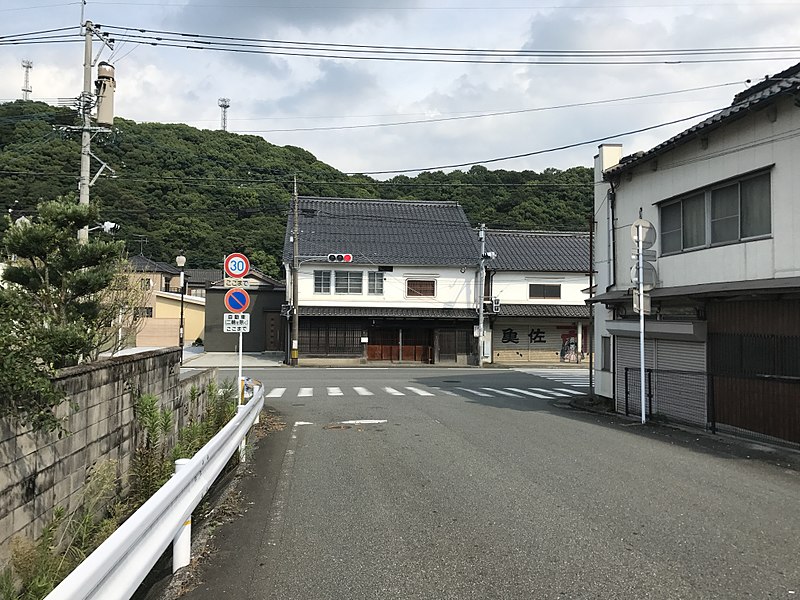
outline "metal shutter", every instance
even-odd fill
[[[625,368],[634,369],[628,374],[629,398],[629,413],[634,414],[639,414],[639,395],[640,385],[639,381],[640,355],[640,342],[639,338],[615,336],[616,345],[614,370],[615,374],[616,404],[616,411],[625,414]],[[651,339],[645,339],[645,368],[653,368],[654,364],[655,342]]]
[[[653,413],[674,421],[705,427],[707,423],[707,409],[706,343],[665,340],[657,340],[656,358],[657,368],[652,380],[653,398]]]

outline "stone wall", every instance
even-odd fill
[[[93,465],[104,460],[117,461],[119,475],[124,480],[130,466],[137,440],[133,405],[138,394],[154,394],[160,398],[161,406],[173,412],[173,434],[205,411],[207,382],[217,378],[216,369],[204,371],[184,379],[180,377],[180,349],[169,348],[111,358],[63,370],[54,383],[67,393],[68,401],[57,408],[57,415],[64,419],[66,433],[36,433],[0,420],[0,562],[0,567],[7,562],[9,541],[13,536],[38,537],[57,505],[72,511],[80,505],[85,478]],[[190,390],[194,385],[200,394],[192,401]]]

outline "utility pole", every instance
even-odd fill
[[[91,127],[90,113],[92,101],[91,87],[92,81],[92,42],[93,24],[90,20],[84,23],[85,34],[83,88],[79,103],[82,114],[81,151],[79,189],[79,204],[89,206],[90,161]],[[84,244],[88,243],[88,226],[78,231],[78,241]]]
[[[485,240],[485,232],[486,226],[481,222],[479,232],[480,249],[479,272],[478,316],[478,328],[479,332],[478,339],[479,350],[478,355],[479,361],[478,366],[482,367],[484,354],[484,304],[485,282],[485,261],[486,257]]]
[[[22,100],[27,102],[30,98],[30,94],[32,91],[30,83],[30,71],[33,67],[33,62],[29,60],[22,60],[22,66],[25,70],[24,79],[24,83],[23,87],[21,91],[23,92]]]
[[[291,366],[298,366],[299,358],[299,199],[297,191],[296,175],[294,178],[293,199],[293,255],[292,278],[292,299],[293,305],[291,359]]]

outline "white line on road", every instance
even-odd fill
[[[534,390],[548,394],[552,396],[561,397],[568,397],[568,395],[548,389],[540,388],[529,388],[533,390]]]
[[[584,395],[584,393],[579,391],[563,388],[555,388],[556,390],[575,395]]]
[[[286,390],[286,388],[274,388],[265,396],[268,398],[278,398],[282,397]]]
[[[327,392],[329,396],[342,396],[343,394],[342,390],[338,387],[327,387]]]
[[[298,394],[298,397],[309,397],[313,396],[313,388],[300,388],[300,390]]]
[[[521,397],[520,396],[516,394],[506,391],[498,389],[492,388],[484,387],[480,389],[482,389],[486,391],[493,392],[502,395],[517,398]]]
[[[364,419],[360,420],[355,420],[339,421],[340,424],[358,425],[365,424],[380,424],[387,423],[387,420],[377,420]]]
[[[457,389],[477,395],[483,397],[493,397],[489,394],[485,394],[485,393],[470,389],[466,388],[455,388]]]
[[[372,396],[373,394],[372,392],[367,389],[363,387],[355,387],[353,388],[359,396]]]
[[[453,396],[457,396],[457,394],[456,393],[449,390],[444,389],[437,387],[432,388],[436,390],[445,394]]]
[[[399,391],[394,388],[390,387],[385,387],[382,389],[391,395],[402,396],[406,395],[404,393]]]
[[[415,387],[409,387],[407,385],[405,389],[409,390],[421,396],[434,396],[434,394],[425,390],[420,389]]]
[[[312,422],[298,421],[294,423],[294,427],[306,425],[313,425],[313,423]]]
[[[549,399],[549,396],[547,396],[526,390],[522,389],[514,388],[506,388],[506,389],[541,399]]]

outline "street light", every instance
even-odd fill
[[[179,337],[179,344],[181,351],[181,357],[180,361],[182,365],[184,341],[184,290],[185,286],[184,277],[184,267],[186,262],[186,258],[181,250],[181,252],[176,258],[176,263],[180,270],[180,314]]]

